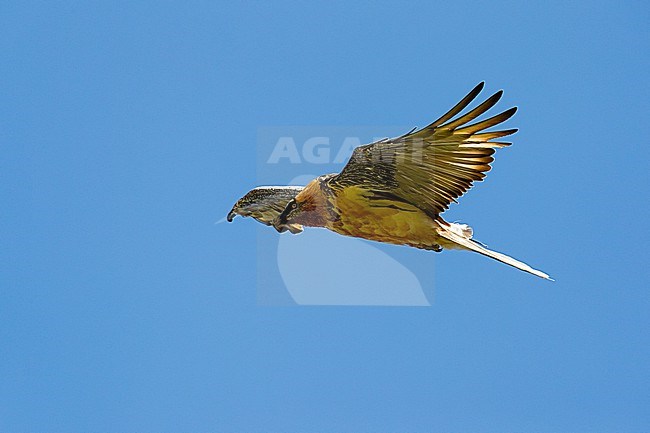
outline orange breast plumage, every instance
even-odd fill
[[[341,190],[331,197],[330,202],[340,216],[337,220],[329,222],[327,228],[340,234],[396,244],[413,246],[420,248],[427,248],[438,243],[438,239],[433,220],[421,210],[412,204],[387,198],[380,198],[370,197],[367,191],[356,187],[349,187]]]

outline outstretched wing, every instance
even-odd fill
[[[393,200],[407,202],[416,206],[434,218],[445,210],[472,186],[473,181],[483,180],[493,160],[494,149],[507,146],[512,143],[491,141],[514,133],[518,129],[509,129],[485,132],[489,128],[500,124],[510,118],[517,111],[514,107],[487,119],[470,124],[475,119],[485,113],[499,101],[503,92],[499,91],[465,114],[454,119],[476,98],[485,85],[481,82],[448,112],[426,127],[393,139],[386,139],[356,148],[347,164],[341,172],[330,180],[330,185],[334,188],[358,187],[368,191],[368,199]]]
[[[267,187],[257,187],[250,191],[243,197],[237,201],[227,216],[229,222],[233,220],[236,215],[240,215],[244,217],[251,217],[266,225],[271,225],[278,215],[282,213],[290,200],[294,198],[304,188],[297,186],[271,186]],[[303,231],[301,224],[286,224],[284,228],[295,234]]]

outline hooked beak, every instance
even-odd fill
[[[228,222],[232,222],[235,216],[237,215],[234,208],[228,213],[228,214],[226,218]]]

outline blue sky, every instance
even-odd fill
[[[650,100],[648,41],[650,9],[645,2],[560,2],[328,3],[112,2],[10,2],[0,6],[0,195],[2,202],[0,268],[0,429],[4,432],[199,432],[504,432],[643,432],[650,426],[650,371],[647,172]],[[240,195],[257,184],[258,132],[261,127],[308,127],[423,126],[484,79],[488,92],[505,89],[502,108],[517,104],[520,110],[508,125],[520,128],[512,147],[498,152],[492,173],[445,216],[472,224],[479,240],[548,271],[558,282],[549,283],[474,254],[455,252],[436,254],[396,247],[388,250],[419,274],[431,308],[267,306],[258,304],[257,226],[251,221],[215,225]]]

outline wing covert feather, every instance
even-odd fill
[[[497,92],[463,115],[457,116],[478,96],[485,83],[480,83],[444,115],[424,128],[412,131],[394,139],[386,139],[356,148],[342,172],[328,180],[332,188],[360,187],[374,193],[388,193],[418,207],[434,218],[445,210],[471,187],[474,181],[481,181],[490,169],[490,164],[493,160],[494,149],[510,145],[510,143],[489,141],[514,134],[518,129],[507,129],[487,132],[485,129],[501,124],[514,115],[516,106],[484,120],[469,124],[495,106],[502,96],[502,91]]]

